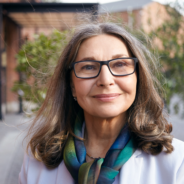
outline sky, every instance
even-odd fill
[[[119,0],[61,0],[62,2],[69,3],[91,3],[89,2],[98,3],[102,3],[100,4],[105,3],[106,3],[118,1]],[[174,2],[176,0],[155,0],[155,1],[165,4],[170,2]],[[181,1],[184,5],[184,0],[178,0]]]

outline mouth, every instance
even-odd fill
[[[119,97],[121,95],[118,93],[112,93],[110,94],[98,94],[93,96],[93,98],[95,98],[101,101],[106,102],[111,101]]]

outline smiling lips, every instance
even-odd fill
[[[95,98],[99,100],[104,102],[108,102],[113,100],[120,96],[120,94],[118,93],[112,93],[110,94],[100,94],[93,96]]]

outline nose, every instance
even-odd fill
[[[99,76],[97,78],[97,86],[109,86],[114,85],[114,77],[109,70],[108,66],[107,65],[103,65],[101,68],[101,70]]]

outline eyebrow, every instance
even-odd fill
[[[86,57],[82,59],[79,61],[92,60],[97,60],[93,57]]]
[[[125,54],[117,54],[113,56],[112,55],[112,59],[113,59],[124,57],[131,57]]]
[[[131,57],[124,54],[117,54],[111,57],[113,58],[110,59],[113,59],[125,57]],[[94,58],[96,57],[91,56],[93,57],[85,57],[80,60],[81,61],[92,60],[96,61],[98,60]]]

